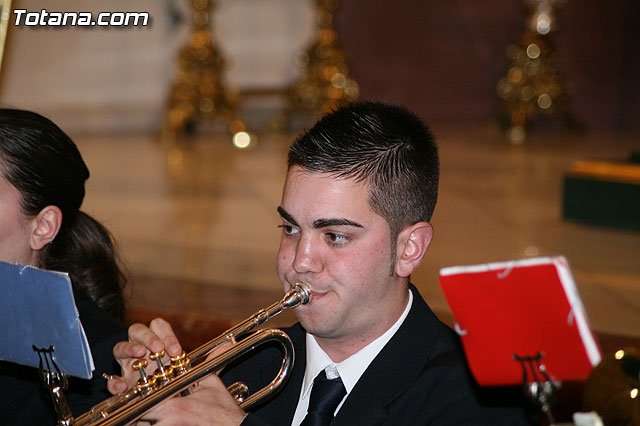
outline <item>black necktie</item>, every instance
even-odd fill
[[[307,414],[300,426],[325,426],[330,424],[334,417],[334,412],[346,393],[346,390],[340,378],[332,379],[327,379],[325,372],[323,369],[314,380]]]

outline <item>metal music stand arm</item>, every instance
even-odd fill
[[[526,394],[532,401],[539,405],[546,418],[550,426],[554,426],[555,422],[551,409],[551,405],[555,399],[559,385],[558,383],[553,381],[546,368],[541,362],[543,354],[539,352],[534,356],[520,356],[513,353],[513,359],[519,361],[522,367],[523,375],[522,384]],[[529,373],[532,377],[529,381]]]
[[[73,416],[64,392],[67,388],[68,384],[68,375],[62,373],[53,358],[53,354],[54,350],[53,345],[46,349],[37,347],[33,344],[33,349],[38,355],[40,360],[39,367],[39,372],[40,378],[43,384],[50,392],[58,418],[58,426],[69,426],[73,425]]]

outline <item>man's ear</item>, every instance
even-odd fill
[[[419,222],[405,228],[398,234],[397,259],[395,269],[396,274],[401,277],[409,277],[414,270],[419,266],[425,254],[433,236],[433,228],[428,222]]]
[[[32,223],[32,230],[30,242],[32,250],[41,250],[55,238],[59,231],[62,223],[62,211],[56,206],[51,205],[44,207],[33,220]]]

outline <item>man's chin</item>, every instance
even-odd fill
[[[296,313],[299,322],[302,326],[307,332],[316,336],[325,336],[329,327],[326,321],[304,314]]]
[[[311,319],[307,315],[299,313],[297,309],[294,310],[294,311],[298,320],[298,321],[305,330],[306,331],[312,334],[314,334],[317,329],[316,322]]]

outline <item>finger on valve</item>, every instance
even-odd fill
[[[183,350],[170,324],[165,320],[161,318],[157,318],[150,322],[149,329],[155,336],[161,340],[164,349],[169,357],[174,357],[180,355]],[[155,352],[161,352],[156,350]]]

